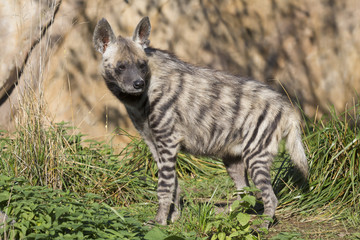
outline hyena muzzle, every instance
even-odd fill
[[[274,157],[277,153],[280,140],[286,138],[286,146],[296,167],[306,180],[308,172],[307,161],[302,144],[298,113],[284,97],[264,84],[254,80],[235,76],[211,69],[193,66],[180,60],[168,52],[149,47],[150,23],[148,17],[144,17],[138,24],[132,37],[128,38],[114,35],[112,28],[104,17],[99,21],[95,29],[93,39],[96,50],[102,53],[102,74],[110,91],[125,105],[130,118],[148,146],[158,166],[158,188],[157,192],[159,205],[155,221],[165,226],[168,220],[175,221],[179,216],[179,198],[180,192],[175,169],[177,152],[181,150],[197,155],[212,156],[222,158],[227,170],[238,190],[249,185],[248,174],[256,187],[261,190],[261,195],[264,205],[264,214],[273,217],[278,202],[272,188],[269,169]]]

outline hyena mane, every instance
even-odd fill
[[[238,77],[219,71],[195,66],[182,61],[172,54],[161,50],[149,47],[150,23],[146,16],[138,23],[132,38],[115,37],[109,23],[104,19],[100,20],[95,29],[93,41],[96,49],[103,54],[102,74],[109,89],[124,104],[133,123],[147,144],[158,166],[158,194],[159,206],[155,221],[165,226],[168,219],[175,221],[179,216],[179,200],[180,192],[175,169],[177,151],[182,150],[197,155],[218,157],[223,159],[224,164],[237,189],[240,190],[249,185],[248,176],[261,191],[261,197],[264,203],[264,214],[273,218],[277,204],[277,199],[271,186],[270,169],[273,158],[277,153],[280,140],[286,138],[286,146],[295,165],[305,180],[308,174],[307,161],[301,139],[300,122],[299,114],[283,96],[263,83],[248,78]]]

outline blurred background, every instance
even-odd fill
[[[97,21],[103,17],[107,18],[117,35],[130,36],[140,19],[148,15],[152,25],[151,46],[173,52],[181,59],[194,64],[226,71],[235,75],[248,76],[260,80],[289,95],[294,101],[298,102],[308,117],[319,117],[329,112],[332,105],[339,112],[355,104],[359,98],[357,93],[360,92],[360,1],[310,0],[171,0],[109,0],[105,1],[97,0],[1,0],[0,5],[0,108],[0,129],[11,130],[36,118],[41,118],[41,124],[48,125],[64,121],[69,123],[88,138],[107,141],[112,139],[115,144],[124,145],[129,139],[117,133],[116,129],[121,128],[132,134],[136,134],[123,106],[107,89],[102,78],[99,74],[101,55],[94,50],[92,43],[92,34]]]

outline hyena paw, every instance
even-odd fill
[[[159,224],[164,226],[167,225],[167,221],[166,217],[164,217],[161,215],[157,214],[157,216],[155,218],[155,222]]]
[[[171,219],[170,217],[171,222],[174,222],[178,220],[180,216],[180,212],[179,208],[175,208],[171,215]]]
[[[151,219],[152,220],[149,220],[143,224],[146,226],[150,226],[152,229],[153,225],[154,227],[156,223],[155,220]]]
[[[262,228],[268,229],[270,224],[270,221],[269,220],[265,220],[260,226],[260,230]]]

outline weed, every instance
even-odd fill
[[[99,203],[100,196],[93,194],[87,194],[82,197],[74,193],[60,191],[45,187],[28,185],[27,181],[22,178],[11,178],[6,176],[0,175],[0,208],[3,209],[10,218],[6,222],[3,228],[0,228],[0,236],[10,239],[88,239],[141,239],[149,229],[140,222],[133,218],[128,216],[126,212],[117,210],[104,203]]]
[[[257,189],[251,188],[244,188],[243,192],[238,193],[242,200],[236,200],[232,203],[229,215],[223,214],[216,215],[213,219],[208,222],[206,226],[205,233],[210,236],[212,240],[235,239],[256,239],[260,238],[263,233],[268,231],[264,228],[260,228],[261,223],[267,218],[261,215],[254,216],[252,217],[248,212],[253,209],[257,201],[255,197],[247,193],[259,191]]]

